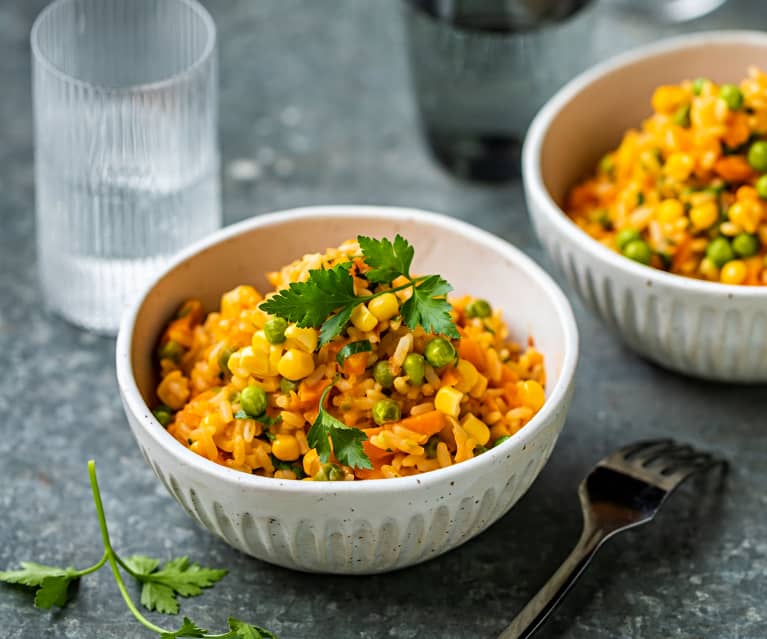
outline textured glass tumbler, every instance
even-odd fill
[[[216,127],[217,78],[214,23],[204,8],[192,0],[57,0],[39,15],[32,29],[36,199],[38,265],[46,302],[55,311],[72,322],[100,332],[111,333],[117,330],[123,307],[174,252],[220,226],[219,162]]]
[[[591,0],[403,0],[411,76],[425,140],[436,159],[459,177],[489,182],[510,180],[518,175],[521,143],[533,115],[555,91],[590,63],[589,51],[595,3]]]

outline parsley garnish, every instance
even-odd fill
[[[411,297],[401,308],[402,317],[412,330],[419,325],[429,332],[458,339],[459,335],[450,314],[451,308],[445,297],[452,288],[449,283],[437,275],[414,277],[409,274],[415,250],[402,236],[397,235],[393,242],[385,238],[380,240],[364,236],[357,237],[365,263],[370,268],[363,276],[372,283],[390,285],[396,278],[405,277],[409,282],[365,296],[355,296],[353,278],[350,272],[351,262],[339,264],[332,268],[311,270],[306,282],[294,282],[261,304],[260,308],[267,313],[281,317],[302,327],[320,328],[319,347],[324,345],[344,331],[355,307],[385,293],[411,289]]]
[[[21,570],[0,571],[0,581],[29,587],[35,590],[35,607],[46,609],[55,606],[63,607],[67,603],[70,585],[84,576],[97,571],[108,563],[126,605],[135,618],[148,629],[159,635],[160,639],[174,639],[182,637],[228,639],[278,639],[273,633],[260,627],[232,618],[228,619],[229,632],[221,634],[209,634],[185,616],[180,629],[174,631],[163,628],[148,620],[139,610],[133,601],[124,582],[120,568],[136,579],[142,585],[141,602],[147,609],[175,615],[178,611],[177,594],[186,597],[201,595],[203,589],[212,586],[226,574],[226,570],[204,568],[184,557],[168,561],[159,569],[160,560],[138,554],[123,560],[113,549],[107,526],[95,469],[95,464],[92,460],[87,463],[94,502],[101,532],[104,553],[96,564],[81,570],[48,566],[32,562],[21,562]]]
[[[312,426],[307,434],[307,440],[310,446],[316,450],[322,462],[327,462],[333,452],[340,463],[355,468],[372,469],[372,463],[362,447],[362,442],[367,440],[367,435],[360,429],[349,427],[326,411],[324,407],[325,399],[333,385],[331,384],[325,388],[320,399],[320,411]]]
[[[372,345],[368,339],[354,342],[351,342],[343,346],[338,353],[336,359],[339,365],[343,366],[346,359],[351,356],[359,353],[372,351]]]

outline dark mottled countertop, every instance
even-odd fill
[[[4,0],[0,7],[0,477],[0,567],[25,559],[85,565],[99,557],[100,543],[84,467],[92,456],[100,463],[105,502],[116,545],[126,553],[143,551],[164,557],[186,553],[205,564],[229,567],[232,573],[214,590],[183,604],[183,611],[208,628],[222,628],[229,613],[270,627],[284,638],[493,638],[565,556],[579,533],[580,519],[575,487],[593,461],[629,440],[670,434],[722,453],[735,463],[723,494],[700,503],[693,488],[672,499],[655,524],[612,541],[539,637],[576,639],[681,638],[763,639],[767,634],[767,392],[762,388],[716,386],[679,377],[638,359],[598,325],[572,297],[583,341],[577,392],[566,427],[552,458],[530,491],[506,517],[481,536],[437,560],[392,574],[361,579],[298,574],[249,559],[197,527],[166,493],[139,455],[122,412],[113,370],[113,340],[87,334],[46,313],[36,284],[28,32],[41,1]],[[270,210],[315,203],[383,203],[423,207],[462,217],[513,242],[547,265],[529,227],[519,184],[492,189],[452,180],[433,165],[419,144],[395,0],[210,0],[220,33],[222,166],[225,218],[228,223]],[[151,636],[128,615],[107,570],[83,581],[75,601],[62,611],[36,612],[26,592],[0,586],[0,636],[9,639],[49,636],[134,639]],[[594,57],[671,32],[635,19],[624,20],[604,14],[584,55]],[[767,26],[762,0],[731,2],[722,10],[685,28]]]

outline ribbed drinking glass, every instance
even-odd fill
[[[191,0],[57,0],[39,15],[32,30],[38,266],[45,298],[50,307],[72,322],[107,334],[116,331],[123,307],[174,252],[220,226],[219,164],[216,127],[217,78],[214,23],[204,7]]]

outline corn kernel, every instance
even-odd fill
[[[482,421],[472,414],[468,414],[461,423],[462,428],[480,445],[484,446],[489,441],[490,435],[490,430]]]
[[[703,230],[712,226],[717,220],[719,216],[718,207],[716,203],[709,201],[710,202],[705,202],[693,207],[690,211],[690,219],[696,230]]]
[[[674,152],[667,158],[664,170],[668,176],[677,181],[683,181],[687,179],[694,168],[695,164],[694,158],[690,154],[678,152]]]
[[[689,93],[680,87],[673,85],[663,85],[656,88],[652,97],[652,106],[655,111],[659,113],[672,113],[683,103],[689,99]]]
[[[319,471],[320,465],[319,457],[316,449],[312,448],[307,451],[303,458],[302,464],[305,474],[311,477]]]
[[[369,311],[380,321],[387,320],[395,316],[399,313],[399,306],[398,299],[394,293],[386,293],[371,300],[368,304]]]
[[[294,348],[310,353],[314,352],[318,343],[318,331],[313,328],[300,328],[295,325],[289,325],[285,331],[286,342],[285,347],[289,349]]]
[[[456,389],[464,393],[469,392],[477,382],[479,378],[479,374],[475,366],[470,362],[463,359],[459,359],[456,368],[459,376],[459,380],[455,385]]]
[[[678,219],[684,215],[684,207],[679,200],[671,198],[663,200],[658,206],[657,213],[659,221],[666,224],[675,222]]]
[[[460,412],[460,404],[464,394],[452,387],[441,387],[436,395],[434,403],[436,410],[453,417],[457,417]]]
[[[307,376],[312,373],[315,367],[314,360],[312,354],[296,349],[288,349],[282,356],[279,361],[277,368],[280,375],[292,381],[297,381]]]
[[[293,461],[299,458],[300,453],[297,439],[293,435],[285,434],[278,434],[272,443],[272,452],[276,458],[285,461]]]
[[[482,397],[487,389],[488,385],[488,378],[480,373],[475,384],[469,392],[470,396],[476,398]]]
[[[746,279],[747,273],[747,266],[743,260],[733,260],[722,266],[720,277],[721,282],[727,284],[741,284]]]
[[[271,345],[267,338],[264,330],[257,330],[253,335],[251,341],[251,345],[254,351],[261,352],[268,352]]]
[[[534,411],[538,411],[543,405],[545,401],[545,394],[541,385],[536,380],[525,380],[517,384],[519,398],[523,405]]]
[[[221,299],[221,313],[224,318],[233,318],[239,315],[242,310],[249,308],[255,308],[258,303],[263,299],[256,289],[251,286],[245,285],[241,285],[224,294]]]
[[[366,332],[373,330],[378,322],[376,316],[372,314],[364,304],[360,304],[352,311],[351,318],[352,324],[361,331]]]
[[[228,367],[233,374],[240,377],[246,377],[253,375],[260,377],[266,377],[269,373],[268,351],[255,351],[252,346],[247,346],[232,354],[228,361]]]

